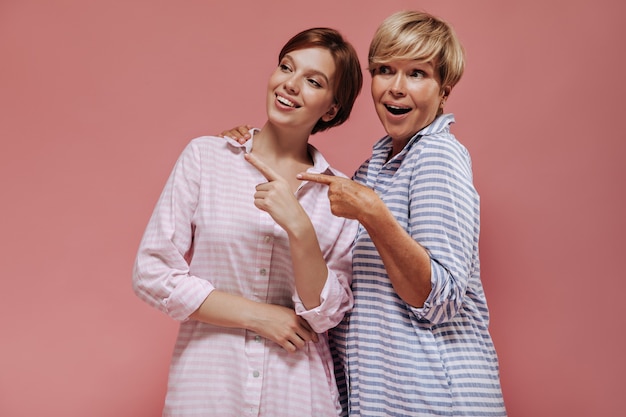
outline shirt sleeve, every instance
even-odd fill
[[[183,151],[167,181],[150,219],[139,247],[133,270],[133,288],[139,298],[177,320],[184,321],[198,308],[215,287],[206,280],[190,274],[188,259],[193,250],[193,217],[197,206],[200,187],[201,167],[199,152],[192,141]]]
[[[334,217],[332,221],[337,222],[340,231],[334,243],[324,256],[327,264],[328,272],[327,279],[320,296],[320,305],[310,310],[306,309],[296,293],[293,298],[296,313],[305,319],[317,333],[322,333],[339,324],[345,315],[353,306],[353,295],[350,287],[352,279],[352,249],[358,225],[356,221]]]
[[[422,150],[416,168],[410,191],[410,234],[429,252],[431,259],[431,291],[422,308],[411,308],[418,318],[427,320],[434,324],[438,324],[451,320],[462,307],[468,284],[476,267],[478,248],[479,224],[479,197],[473,185],[470,155],[464,147],[447,136],[428,142]]]

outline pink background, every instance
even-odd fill
[[[624,274],[620,259],[625,256],[625,135],[619,124],[624,116],[625,76],[625,6],[619,0],[437,1],[205,1],[0,0],[0,224],[2,284],[0,294],[0,415],[8,417],[55,416],[160,416],[176,323],[137,299],[131,291],[131,270],[137,246],[157,197],[178,154],[191,138],[247,122],[258,125],[263,122],[266,79],[275,65],[277,52],[290,35],[306,27],[327,25],[339,28],[355,45],[365,66],[368,43],[378,23],[393,11],[418,7],[448,19],[456,28],[467,50],[468,69],[447,107],[458,116],[454,131],[472,152],[476,184],[482,196],[483,230],[481,243],[484,284],[492,314],[491,331],[500,356],[503,389],[510,416],[622,416],[626,407]],[[350,175],[383,132],[372,108],[367,73],[365,87],[349,123],[312,140],[336,166]]]

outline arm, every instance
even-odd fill
[[[139,298],[178,321],[184,321],[204,300],[214,288],[210,282],[190,274],[187,256],[192,252],[193,244],[192,218],[196,208],[200,186],[200,160],[197,148],[193,142],[187,146],[178,159],[158,200],[140,243],[133,270],[133,289]]]
[[[317,234],[308,217],[301,217],[301,227],[291,228],[283,223],[283,228],[287,231],[290,242],[291,256],[296,270],[296,290],[298,296],[294,298],[297,313],[306,319],[317,332],[323,332],[337,325],[353,304],[353,299],[350,287],[352,272],[352,256],[351,249],[357,226],[356,222],[344,221],[339,225],[335,222],[335,229],[329,231],[337,238],[324,247],[333,247],[322,255],[319,250],[320,246],[317,240]],[[253,128],[249,125],[243,125],[230,130],[223,131],[219,136],[227,136],[243,144],[252,137],[248,131]],[[318,279],[323,276],[323,272],[320,256],[323,256],[328,274],[325,281]],[[270,208],[260,197],[256,202],[258,207],[269,212]],[[309,262],[315,262],[314,266],[308,266]],[[307,215],[303,211],[299,210],[301,215]],[[311,278],[305,277],[311,274]]]
[[[363,205],[365,209],[360,212],[357,218],[369,234],[382,260],[390,280],[397,294],[408,304],[414,307],[422,307],[431,291],[431,261],[428,252],[404,230],[382,200],[372,191],[371,200]]]
[[[225,327],[233,327],[249,329],[279,344],[289,351],[301,347],[304,341],[317,339],[306,322],[296,315],[294,310],[280,306],[256,303],[241,297],[216,291],[210,281],[190,274],[188,256],[193,250],[193,216],[196,209],[200,187],[200,158],[192,142],[183,152],[169,178],[153,213],[139,248],[133,272],[133,289],[141,299],[179,321],[184,321],[190,318]]]
[[[295,314],[294,310],[283,306],[260,303],[235,295],[216,290],[214,289],[195,312],[189,318],[222,327],[249,329],[260,335],[281,345],[286,351],[293,352],[303,347],[306,341],[318,341],[318,337],[305,320]]]
[[[354,300],[351,288],[352,278],[352,260],[354,240],[358,229],[358,222],[330,214],[330,204],[326,197],[327,189],[319,184],[311,183],[303,186],[304,196],[302,202],[313,222],[328,271],[325,285],[320,296],[319,306],[307,310],[296,293],[293,298],[296,313],[305,318],[312,327],[319,333],[324,332],[338,325],[353,305]]]
[[[413,170],[408,225],[401,225],[373,190],[355,182],[322,175],[300,174],[298,178],[328,184],[332,210],[335,215],[358,219],[367,230],[379,253],[394,287],[400,297],[411,306],[420,308],[415,314],[434,323],[441,323],[454,317],[464,302],[469,281],[473,275],[478,274],[478,249],[479,215],[478,197],[472,183],[471,165],[467,151],[459,145],[453,145],[448,148],[439,146],[422,151],[419,161],[430,169],[417,168]],[[432,168],[437,168],[438,177],[431,176]]]
[[[452,138],[443,136],[424,138],[418,158],[412,170],[409,192],[409,214],[407,229],[412,237],[428,250],[431,261],[431,292],[426,300],[422,309],[414,311],[418,318],[425,319],[435,324],[441,323],[451,320],[472,301],[475,280],[480,280],[480,272],[478,254],[478,244],[480,224],[480,213],[479,196],[474,187],[469,153],[462,145]]]
[[[334,215],[358,220],[368,232],[380,255],[395,290],[402,299],[410,305],[418,307],[422,305],[430,292],[430,259],[426,250],[415,241],[411,237],[400,225],[384,203],[373,190],[348,179],[319,174],[302,173],[298,175],[298,179],[326,183],[329,187],[328,195]]]
[[[267,178],[268,182],[257,185],[255,196],[255,204],[258,208],[267,212],[287,233],[289,240],[294,272],[294,279],[297,292],[306,309],[311,309],[320,305],[320,296],[328,275],[328,269],[320,247],[314,227],[306,212],[294,195],[288,182],[277,174],[267,165],[251,154],[246,154],[246,159],[254,166]]]
[[[316,234],[312,224],[310,220],[302,208],[301,208],[303,215],[300,222],[294,222],[294,227],[285,227],[289,238],[291,255],[294,269],[294,278],[297,292],[307,311],[320,305],[320,297],[328,275],[328,269],[322,254]]]

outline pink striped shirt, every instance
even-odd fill
[[[333,216],[330,211],[326,186],[314,183],[303,183],[296,193],[297,198],[312,220],[329,270],[319,307],[307,311],[296,294],[287,235],[267,213],[256,208],[253,203],[254,186],[267,180],[242,157],[253,146],[253,140],[241,145],[229,139],[202,137],[191,141],[178,159],[152,215],[139,248],[133,275],[133,287],[141,299],[181,322],[170,369],[164,416],[267,416],[278,417],[310,416],[319,417],[339,415],[338,396],[326,331],[340,322],[353,303],[350,287],[351,275],[351,250],[357,227],[356,222]],[[295,353],[289,353],[277,344],[248,330],[224,328],[188,319],[214,288],[261,302],[293,307],[321,335],[318,343],[310,342]],[[310,171],[344,175],[332,169],[318,151],[310,145],[314,166]]]

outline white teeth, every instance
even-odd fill
[[[277,96],[277,100],[281,103],[290,107],[294,108],[296,107],[295,103],[292,102],[281,96]]]

